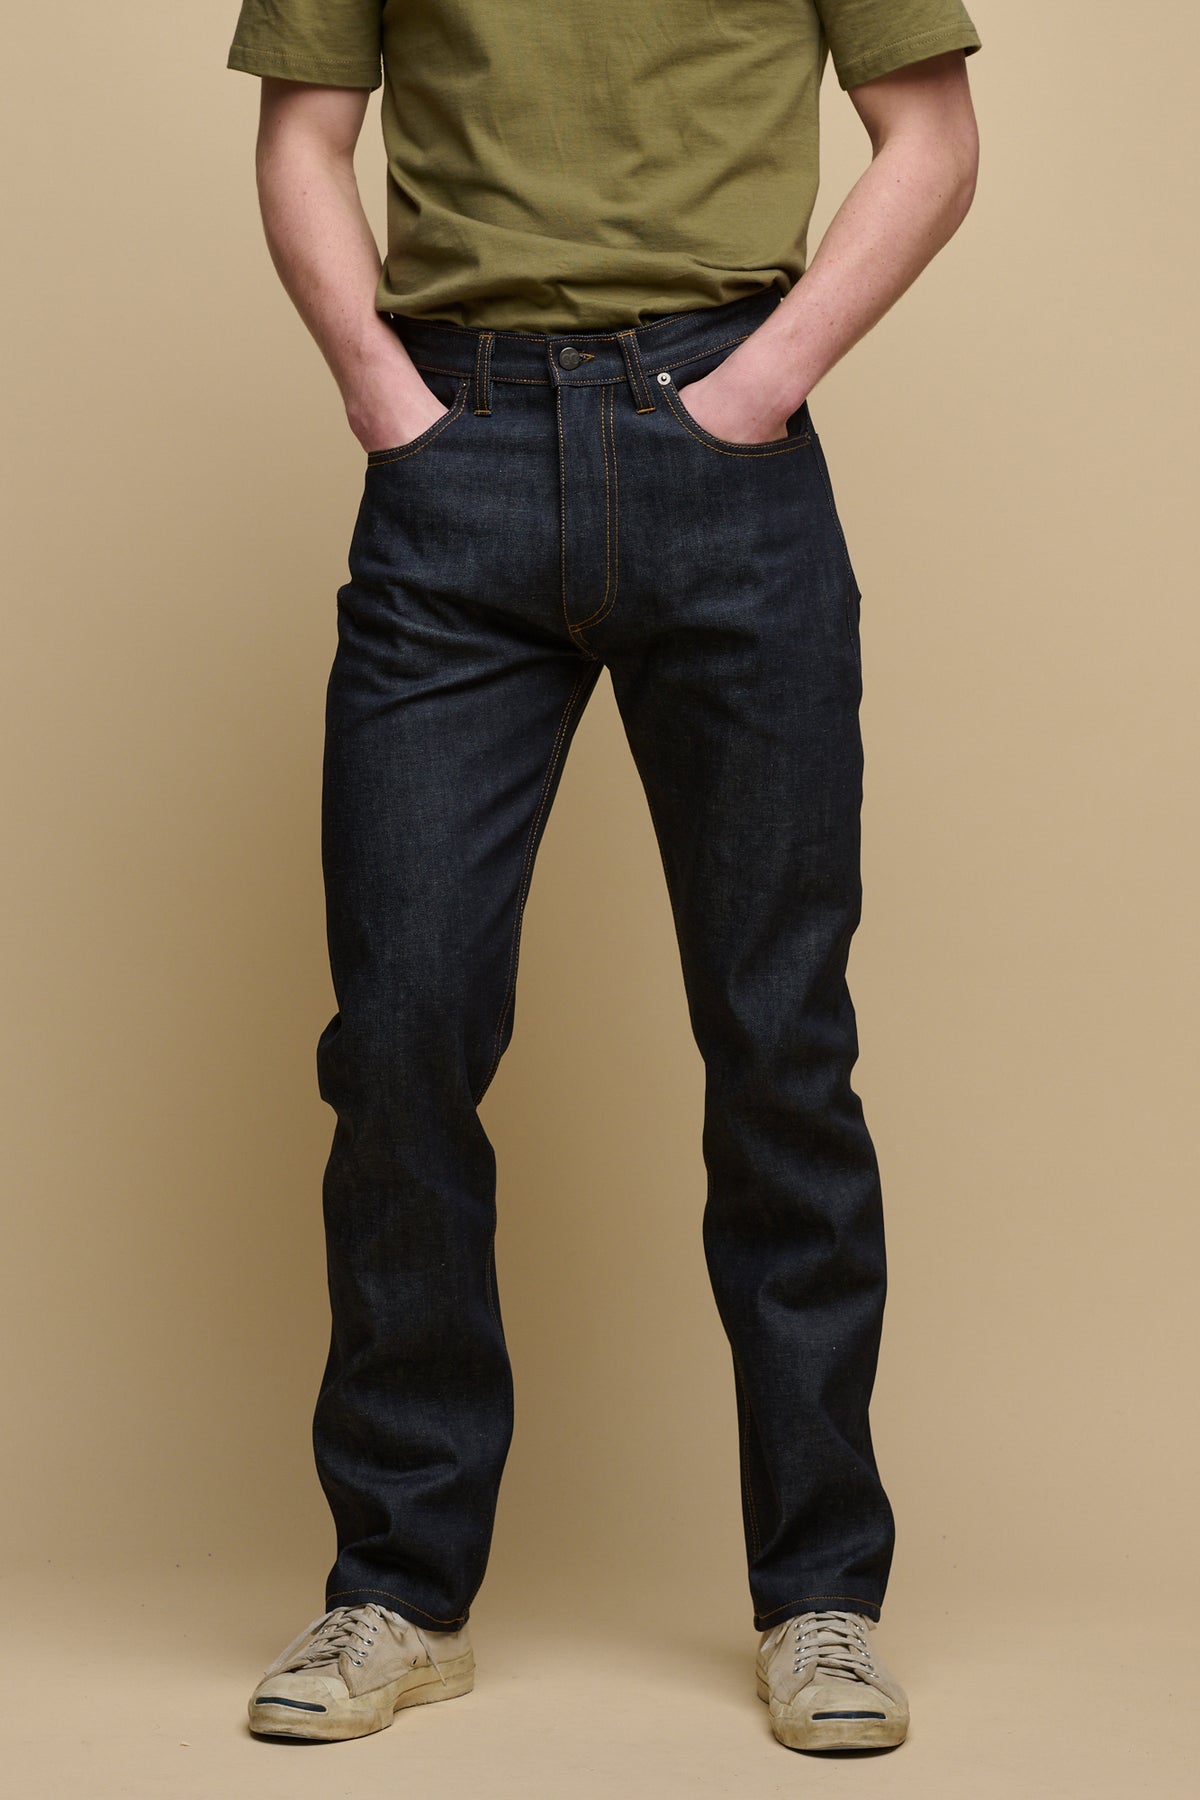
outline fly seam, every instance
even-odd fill
[[[567,605],[566,520],[567,489],[565,457],[565,444],[562,413],[562,387],[556,384],[555,394],[556,404],[556,419],[559,444],[560,467],[560,540],[561,600],[562,613],[568,636],[573,636]]]
[[[616,449],[613,422],[615,410],[615,392],[610,389],[608,396],[601,395],[600,419],[602,450],[605,474],[605,590],[599,606],[590,615],[574,624],[573,631],[579,631],[595,623],[609,611],[615,603],[617,581],[619,570],[619,542],[616,529]],[[608,433],[606,437],[604,402],[608,399]],[[611,443],[612,465],[610,482],[609,449]]]

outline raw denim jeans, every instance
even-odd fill
[[[322,838],[330,956],[337,1008],[316,1049],[320,1090],[337,1115],[323,1191],[333,1334],[313,1422],[317,1467],[338,1535],[326,1607],[378,1601],[428,1629],[460,1627],[483,1578],[513,1422],[511,1377],[495,1280],[495,1155],[476,1111],[511,1038],[521,922],[534,860],[573,733],[601,671],[607,669],[662,853],[693,1030],[705,1067],[703,1242],[717,1308],[732,1351],[750,1593],[760,1631],[802,1611],[837,1607],[879,1618],[895,1537],[868,1430],[886,1287],[881,1187],[875,1153],[850,1076],[859,1048],[845,966],[860,913],[860,597],[807,402],[788,421],[786,438],[751,446],[720,440],[691,420],[681,388],[713,368],[779,304],[770,287],[733,302],[628,328],[551,335],[483,331],[390,314],[391,324],[448,412],[413,441],[367,454],[327,696]]]

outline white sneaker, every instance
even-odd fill
[[[398,1709],[463,1695],[474,1686],[474,1659],[466,1625],[456,1632],[427,1632],[389,1609],[373,1604],[335,1608],[311,1622],[265,1671],[247,1706],[251,1730],[259,1736],[294,1739],[337,1740],[365,1735],[390,1725]]]
[[[759,1697],[769,1704],[774,1735],[788,1748],[811,1750],[892,1747],[904,1741],[909,1723],[909,1708],[904,1690],[871,1649],[867,1636],[877,1622],[863,1614],[837,1610],[822,1610],[801,1614],[762,1634],[756,1670]]]

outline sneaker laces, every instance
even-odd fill
[[[820,1610],[794,1617],[789,1625],[794,1641],[793,1671],[798,1673],[810,1659],[815,1658],[815,1675],[849,1680],[861,1680],[869,1683],[878,1677],[866,1633],[875,1627],[875,1622],[862,1614],[837,1610]]]
[[[404,1629],[412,1632],[424,1649],[444,1685],[446,1678],[422,1629],[400,1615],[372,1603],[359,1606],[332,1608],[309,1623],[264,1672],[264,1676],[304,1671],[336,1662],[343,1652],[355,1666],[360,1667],[380,1628],[380,1620],[385,1616],[398,1621]]]

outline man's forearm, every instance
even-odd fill
[[[885,143],[836,212],[806,272],[766,322],[735,353],[743,362],[738,378],[766,394],[774,388],[784,417],[795,411],[825,373],[883,317],[960,226],[974,193],[974,160],[938,136],[913,131]]]
[[[260,203],[270,253],[280,279],[322,351],[340,387],[354,379],[358,369],[378,358],[389,335],[373,304],[380,266],[377,247],[363,212],[351,161],[339,155],[329,156],[316,147],[291,143],[263,149],[256,164]]]
[[[374,307],[381,265],[378,249],[362,206],[353,167],[353,143],[323,142],[319,133],[298,128],[295,119],[267,112],[256,152],[256,173],[261,213],[269,250],[280,280],[317,343],[340,389],[351,429],[366,444],[397,441],[421,429],[445,409],[426,386],[399,338]]]
[[[735,441],[763,441],[783,436],[787,423],[824,374],[879,321],[959,227],[973,199],[978,158],[978,134],[961,51],[942,54],[858,87],[851,95],[873,145],[873,158],[838,210],[804,274],[769,317],[710,374],[685,385],[685,405],[710,432]]]

